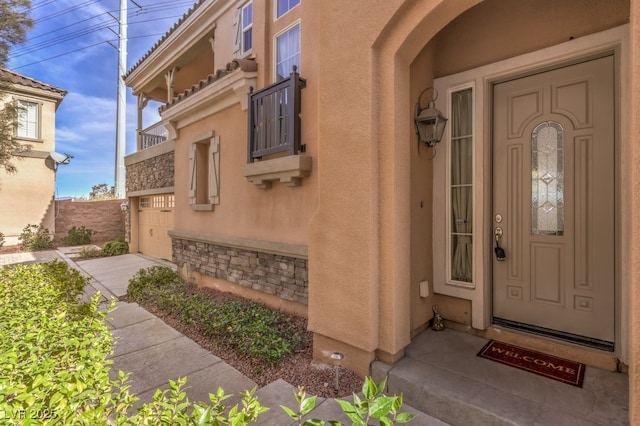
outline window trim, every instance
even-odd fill
[[[459,86],[453,87],[447,89],[447,115],[449,118],[449,124],[447,132],[445,185],[447,190],[445,194],[445,211],[446,213],[445,218],[446,240],[445,244],[446,256],[446,282],[448,285],[466,288],[475,288],[476,272],[476,266],[477,261],[474,245],[478,242],[476,212],[477,208],[476,203],[475,190],[476,182],[475,175],[476,167],[475,163],[477,150],[476,143],[477,138],[475,122],[477,114],[476,97],[476,88],[474,83],[468,83]],[[452,184],[453,156],[452,132],[453,126],[453,111],[452,94],[464,91],[469,89],[471,90],[471,103],[472,107],[471,116],[471,149],[472,153],[471,164],[471,193],[472,211],[471,220],[472,230],[471,234],[472,248],[472,277],[470,282],[453,279],[453,247],[452,238],[455,233],[453,219]]]
[[[34,141],[42,141],[42,111],[43,103],[32,99],[22,98],[15,98],[16,107],[19,108],[19,104],[24,103],[32,104],[36,106],[36,126],[35,124],[36,137],[22,136],[18,134],[18,129],[20,120],[19,117],[19,110],[17,113],[15,128],[15,135],[16,139]]]
[[[280,0],[276,0],[273,2],[274,6],[274,20],[276,20],[280,19],[285,16],[301,4],[302,0],[298,0],[298,4],[297,2],[294,6],[288,8],[285,12],[280,15],[278,15],[278,4]]]
[[[459,297],[467,291],[476,289],[484,284],[483,267],[483,249],[485,242],[483,238],[484,214],[484,208],[478,196],[478,190],[486,184],[477,176],[480,171],[478,162],[482,160],[482,136],[478,133],[480,129],[479,115],[480,101],[478,83],[475,79],[457,80],[452,81],[447,76],[434,81],[434,86],[439,93],[446,94],[444,109],[446,117],[452,117],[452,94],[468,89],[472,89],[472,174],[473,178],[472,203],[473,207],[472,216],[472,282],[465,282],[452,279],[452,244],[451,237],[453,228],[451,190],[452,154],[451,150],[452,123],[446,126],[445,133],[438,152],[445,155],[436,155],[434,159],[433,204],[434,285],[434,292]]]
[[[213,211],[215,205],[220,203],[220,147],[219,136],[214,136],[213,132],[206,132],[208,133],[195,138],[191,143],[189,147],[188,166],[188,177],[187,181],[188,187],[188,201],[194,211]],[[206,153],[207,167],[206,173],[207,179],[206,203],[198,202],[198,176],[197,167],[198,145],[206,147],[207,155]]]
[[[301,44],[302,36],[302,31],[301,20],[297,19],[289,25],[284,28],[278,32],[273,36],[273,47],[272,51],[273,65],[273,82],[278,82],[278,66],[277,57],[278,49],[278,38],[282,36],[286,33],[290,31],[297,26],[298,28],[299,44],[300,48],[298,52],[298,57],[297,72],[300,73],[301,71],[302,55],[302,48]],[[291,71],[290,69],[284,78],[284,79],[288,78],[289,74]]]
[[[253,3],[254,2],[250,1],[239,7],[240,12],[239,23],[238,23],[240,30],[239,29],[240,37],[240,55],[243,56],[250,54],[252,52],[253,42]],[[248,26],[244,26],[244,11],[247,7],[251,7],[251,21]],[[251,31],[251,47],[248,49],[246,49],[245,42],[245,34],[247,31]]]

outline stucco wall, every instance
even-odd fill
[[[0,231],[5,235],[6,245],[14,245],[19,244],[18,237],[27,224],[41,225],[53,232],[55,231],[54,212],[55,175],[51,161],[46,161],[49,152],[55,150],[55,102],[29,94],[15,94],[17,98],[41,104],[41,117],[40,140],[17,139],[21,144],[30,145],[31,151],[19,157],[14,157],[11,161],[18,169],[15,174],[7,174],[3,168],[0,172]]]
[[[521,0],[516,2],[500,0],[485,0],[458,17],[444,28],[433,40],[437,54],[434,63],[434,76],[440,77],[476,67],[536,50],[627,23],[629,19],[629,0]]]
[[[13,159],[14,165],[18,168],[18,172],[14,174],[7,174],[4,170],[0,171],[0,231],[5,235],[6,245],[15,245],[20,243],[18,238],[26,224],[41,225],[53,232],[55,231],[54,214],[54,172],[46,167],[44,158],[28,158]]]
[[[56,231],[55,236],[58,241],[67,236],[70,228],[74,226],[78,228],[83,226],[96,232],[92,237],[91,242],[99,244],[125,235],[124,220],[125,215],[120,206],[123,200],[118,199],[116,200],[84,201],[72,200],[56,200]]]
[[[316,204],[315,195],[315,178],[313,172],[310,177],[304,179],[300,187],[288,187],[276,182],[272,188],[267,190],[260,189],[243,177],[243,168],[246,163],[246,112],[236,105],[181,129],[175,143],[175,186],[176,190],[175,223],[175,230],[205,233],[222,234],[267,241],[276,241],[297,244],[306,244],[306,226]],[[191,143],[204,133],[212,131],[220,138],[220,202],[215,207],[214,211],[194,211],[189,203],[188,194],[189,151]],[[309,145],[306,155],[314,156],[315,148]]]

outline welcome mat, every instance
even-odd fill
[[[582,387],[584,377],[585,365],[581,363],[560,358],[554,356],[492,340],[490,340],[477,355],[481,357],[527,371],[572,385]]]

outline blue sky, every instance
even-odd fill
[[[114,184],[116,120],[117,64],[118,28],[119,0],[33,0],[31,16],[37,22],[29,33],[27,43],[13,48],[8,65],[14,71],[63,89],[68,92],[57,111],[56,118],[56,152],[73,154],[71,163],[58,167],[56,197],[73,197],[88,196],[92,186],[101,183]],[[128,24],[127,69],[128,71],[193,4],[195,0],[128,0]],[[127,87],[127,119],[126,154],[135,152],[136,100]],[[154,107],[148,106],[145,110],[145,127],[159,120]]]

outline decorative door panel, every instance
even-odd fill
[[[614,218],[615,211],[614,148],[614,63],[612,55],[498,84],[493,87],[494,114],[493,129],[493,215],[492,230],[496,236],[495,243],[506,251],[504,260],[493,257],[493,321],[609,349],[613,348],[614,334],[615,245]]]

